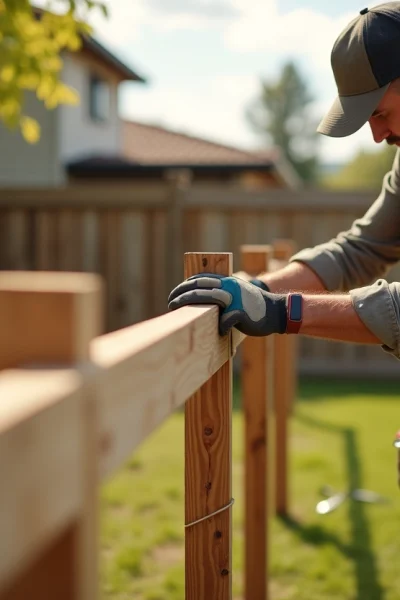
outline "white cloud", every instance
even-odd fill
[[[124,45],[141,38],[144,27],[149,27],[155,31],[194,30],[211,27],[216,28],[220,27],[224,22],[228,22],[238,16],[238,11],[229,0],[221,0],[217,1],[205,0],[154,0],[147,1],[143,0],[111,0],[108,1],[109,12],[109,18],[105,19],[96,11],[92,11],[90,21],[96,33],[114,47]]]
[[[278,12],[277,0],[233,0],[235,6],[241,13],[241,18],[228,25],[225,34],[226,45],[234,50],[241,52],[265,51],[277,55],[305,56],[310,61],[310,65],[319,69],[326,69],[330,64],[330,55],[333,44],[339,33],[354,15],[346,14],[338,18],[333,18],[325,14],[310,9],[300,8],[282,15]]]
[[[147,0],[147,6],[168,15],[174,14],[183,15],[195,15],[200,17],[217,18],[230,18],[236,16],[237,12],[229,0]]]
[[[122,102],[122,115],[126,118],[148,122],[176,129],[180,131],[228,144],[249,147],[257,145],[258,138],[252,135],[244,119],[244,105],[258,92],[258,83],[257,78],[250,76],[215,76],[207,80],[207,93],[199,99],[198,90],[184,85],[156,86],[152,94],[148,96],[133,89],[127,89]]]

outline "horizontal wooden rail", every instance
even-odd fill
[[[232,357],[245,337],[235,329],[223,338],[218,333],[218,308],[214,306],[192,306],[101,336],[103,286],[100,277],[75,273],[0,273],[0,479],[7,483],[0,497],[0,600],[50,600],[95,600],[98,596],[98,491],[101,480],[112,474],[159,424],[185,402],[186,476],[185,520],[186,528],[186,598],[200,600],[232,600],[231,449]],[[248,338],[244,347],[245,371],[243,384],[246,437],[246,598],[265,600],[268,592],[267,527],[272,444],[272,338]],[[202,271],[231,274],[232,254],[195,253],[186,255],[185,276]],[[268,248],[247,248],[242,266],[255,274],[268,268]]]
[[[312,212],[325,212],[333,207],[337,210],[349,212],[367,209],[376,198],[376,193],[355,191],[344,193],[340,191],[334,191],[315,189],[294,190],[280,189],[271,189],[259,191],[244,190],[239,185],[200,184],[192,185],[185,195],[185,207],[206,210],[220,211],[232,209],[242,210],[252,210],[271,209],[297,212],[306,210]]]
[[[105,182],[100,185],[95,183],[88,185],[70,185],[66,187],[48,188],[20,188],[0,189],[0,207],[53,209],[58,210],[66,207],[79,209],[96,208],[114,208],[150,209],[168,207],[171,201],[170,196],[170,188],[166,182],[153,183],[148,181],[144,184],[136,183],[135,185],[122,183],[116,184],[109,184]],[[112,197],[112,203],[109,202]]]
[[[75,519],[83,502],[82,472],[81,465],[84,458],[82,404],[82,381],[78,372],[71,370],[36,371],[25,370],[11,370],[0,373],[0,478],[3,483],[0,498],[0,591],[3,583],[28,566],[32,556],[37,556]]]
[[[202,386],[235,352],[235,347],[243,340],[244,335],[235,335],[231,345],[229,336],[221,338],[218,333],[218,309],[214,307],[191,306],[101,337],[92,341],[91,357],[94,364],[102,369],[96,380],[98,395],[102,453],[100,461],[100,475],[104,477],[111,474],[129,455],[158,425]]]
[[[0,397],[8,416],[1,410],[0,429],[0,478],[7,483],[7,491],[0,495],[0,555],[7,566],[0,570],[0,600],[57,598],[61,600],[81,600],[96,598],[98,594],[97,478],[96,417],[91,386],[92,370],[87,369],[90,340],[101,333],[102,311],[102,286],[100,278],[91,274],[53,273],[0,273]],[[15,368],[30,363],[42,364],[42,368],[68,365],[76,369],[70,373],[47,373],[33,370],[24,374]],[[1,370],[14,367],[13,371]]]

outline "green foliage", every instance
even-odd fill
[[[358,190],[379,190],[382,184],[383,177],[387,172],[391,170],[396,148],[392,146],[385,146],[384,148],[374,152],[361,151],[346,165],[336,173],[322,178],[320,183],[325,187],[335,189]]]
[[[53,1],[49,0],[47,10],[34,9],[28,0],[0,0],[0,121],[10,128],[19,128],[28,143],[34,143],[40,138],[40,128],[38,122],[28,115],[24,114],[24,92],[33,90],[37,97],[50,110],[61,104],[76,104],[79,100],[77,92],[60,81],[60,73],[63,65],[61,54],[63,50],[76,51],[81,47],[81,36],[90,33],[90,28],[84,19],[78,18],[78,14],[84,13],[86,17],[89,11],[96,8],[102,10],[106,15],[106,6],[101,2],[90,0],[65,0],[66,11],[61,14],[52,12]]]
[[[268,143],[272,143],[280,148],[287,160],[291,163],[302,179],[306,181],[313,181],[316,175],[317,160],[316,149],[318,141],[316,130],[316,123],[312,122],[308,113],[309,106],[313,99],[310,93],[306,82],[293,62],[288,62],[284,66],[280,75],[276,82],[261,81],[261,92],[259,97],[247,111],[247,117],[254,130],[262,136]]]

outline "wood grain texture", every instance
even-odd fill
[[[190,523],[230,503],[232,492],[231,422],[232,412],[232,361],[229,357],[223,365],[196,393],[185,405],[185,522]],[[232,596],[232,541],[231,508],[213,517],[186,529],[185,542],[185,600],[230,600]],[[222,254],[193,253],[185,255],[185,277],[202,272],[210,272],[229,276],[232,272],[232,255],[228,253]]]
[[[57,403],[43,410],[44,399],[40,397],[54,381],[50,373],[49,380],[36,381],[37,389],[30,380],[29,389],[20,389],[16,383],[8,382],[1,395],[3,413],[0,417],[0,472],[5,471],[2,481],[7,481],[7,490],[1,499],[14,508],[14,521],[8,521],[13,509],[0,511],[7,519],[3,526],[8,532],[8,539],[15,537],[18,527],[21,536],[11,565],[6,565],[6,576],[10,576],[17,563],[20,571],[14,575],[7,599],[18,599],[29,587],[29,597],[33,600],[63,597],[59,581],[47,575],[55,566],[52,548],[57,548],[59,562],[72,577],[70,600],[94,600],[97,596],[98,575],[97,570],[97,463],[97,420],[94,389],[90,384],[81,389],[75,401]],[[0,369],[35,363],[52,365],[60,363],[78,367],[89,381],[91,373],[88,367],[90,341],[102,331],[101,279],[92,274],[58,273],[5,272],[0,274]],[[75,501],[73,514],[64,515],[71,503]],[[40,543],[51,534],[47,547],[40,547]],[[53,400],[59,399],[59,390],[53,388]],[[43,373],[33,370],[30,377],[40,377]],[[67,526],[72,526],[71,533],[63,540]],[[26,399],[28,393],[31,397],[28,409]],[[21,380],[21,370],[15,375]]]
[[[273,483],[274,418],[272,408],[272,374],[272,357],[273,341],[272,337],[246,337],[242,347],[242,398],[245,422],[245,444],[244,448],[245,464],[245,571],[244,579],[245,598],[249,600],[266,600],[268,596],[268,577],[269,515],[271,511],[271,495]],[[272,251],[272,246],[256,246],[246,245],[241,247],[241,269],[254,276],[267,271]]]
[[[3,590],[0,589],[0,600],[45,600],[73,600],[77,598],[76,575],[75,565],[70,561],[66,561],[65,557],[73,553],[77,542],[77,535],[78,527],[74,521],[65,530],[61,531],[52,545],[41,552],[36,554],[34,562],[28,566],[24,577],[19,577]]]
[[[276,420],[276,461],[275,472],[276,476],[275,489],[275,508],[278,515],[285,516],[288,512],[288,416],[293,407],[293,397],[296,391],[297,374],[296,369],[296,355],[297,337],[293,335],[276,335],[274,341],[274,396]],[[274,259],[286,261],[294,254],[294,243],[289,240],[273,240],[273,251]]]
[[[0,368],[11,368],[27,362],[63,363],[87,359],[90,340],[101,332],[101,310],[99,297],[102,287],[101,280],[96,276],[91,274],[36,272],[5,272],[0,272]]]
[[[59,371],[36,371],[13,370],[0,372],[0,480],[6,482],[0,495],[0,598],[4,600],[1,591],[22,585],[28,569],[54,544],[58,544],[57,539],[77,517],[82,509],[84,494],[81,464],[84,459],[84,449],[82,409],[83,399],[79,374],[71,370]],[[39,600],[39,591],[32,588],[28,598]],[[7,593],[4,598],[20,598]],[[56,592],[60,588],[53,588],[54,597],[59,597]],[[67,554],[62,558],[67,562]]]
[[[227,361],[231,353],[228,336],[222,339],[218,334],[218,311],[217,307],[190,306],[139,324],[100,337],[92,342],[91,353],[92,361],[102,369],[96,378],[101,436],[100,473],[103,478],[108,476],[126,460],[130,454],[157,426],[194,393]]]

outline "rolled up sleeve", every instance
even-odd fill
[[[353,306],[359,317],[365,325],[382,343],[382,348],[387,352],[400,360],[400,283],[396,282],[390,284],[383,279],[379,279],[372,285],[356,289],[350,291]]]
[[[400,259],[400,155],[398,150],[391,170],[384,178],[381,192],[376,200],[363,217],[354,221],[350,230],[340,233],[333,239],[323,244],[318,245],[313,248],[306,248],[295,254],[290,260],[305,263],[319,276],[328,291],[348,291],[355,288],[364,286],[385,275],[389,268]]]

